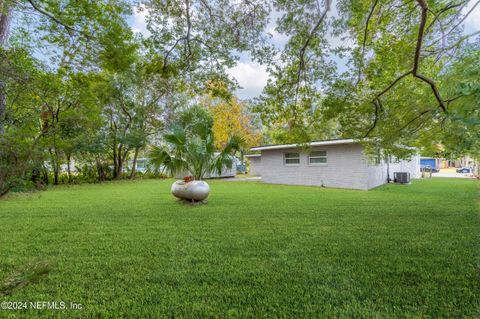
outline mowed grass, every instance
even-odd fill
[[[190,205],[178,201],[170,195],[171,180],[153,180],[59,187],[43,192],[15,195],[0,202],[0,289],[1,301],[63,301],[83,304],[83,310],[0,310],[0,318],[206,318],[305,318],[479,318],[480,294],[479,268],[480,254],[479,182],[459,179],[416,180],[410,185],[388,185],[368,192],[308,187],[269,185],[256,182],[210,181],[212,191],[207,205]],[[35,266],[43,271],[34,275]]]

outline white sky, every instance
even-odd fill
[[[241,88],[237,90],[236,95],[242,99],[255,97],[260,95],[269,78],[265,67],[251,60],[249,55],[243,53],[240,60],[236,66],[228,70],[229,75],[235,78],[238,82]],[[149,33],[146,27],[146,11],[141,12],[135,11],[134,15],[130,19],[130,24],[134,32],[149,36]],[[465,21],[465,34],[470,34],[480,30],[480,5],[478,5]],[[276,17],[272,16],[270,23],[267,28],[267,31],[272,34],[272,43],[280,47],[284,45],[288,38],[280,34],[275,31],[275,23]],[[344,66],[344,62],[336,57],[333,58],[342,70]],[[467,12],[473,7],[476,1],[470,1],[464,11]],[[331,39],[335,41],[338,39]]]

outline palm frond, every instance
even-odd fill
[[[172,144],[176,147],[181,147],[185,145],[187,141],[187,135],[186,130],[180,127],[174,127],[171,132],[164,135],[164,140],[168,143]]]
[[[166,147],[159,147],[155,146],[149,153],[150,163],[153,167],[155,172],[159,172],[166,173],[172,176],[174,176],[179,172],[185,169],[186,164],[182,158],[172,155]]]

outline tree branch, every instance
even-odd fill
[[[434,14],[434,18],[431,23],[427,26],[426,31],[430,30],[430,29],[436,21],[440,21],[439,19],[441,15],[447,11],[464,5],[469,2],[467,1],[469,0],[464,0],[460,2],[455,4],[450,4],[439,10],[435,13]]]
[[[364,31],[362,46],[361,55],[361,61],[359,65],[358,75],[357,84],[358,85],[361,79],[362,70],[364,59],[366,43],[368,32],[369,23],[375,9],[378,3],[378,0],[375,0],[367,17],[366,23]]]
[[[304,44],[299,52],[299,64],[297,74],[296,88],[295,99],[295,106],[297,103],[297,99],[299,90],[301,74],[304,72],[305,66],[305,54],[311,40],[314,36],[323,22],[325,18],[327,13],[330,9],[331,4],[331,0],[325,0],[325,10],[321,14],[320,18],[316,24],[310,32]]]
[[[208,12],[210,17],[212,18],[213,17],[220,19],[223,18],[220,15],[214,14],[212,9],[205,0],[200,0],[200,3],[206,8]]]
[[[166,68],[168,63],[168,59],[170,55],[179,43],[181,41],[187,40],[186,39],[185,35],[184,37],[178,38],[175,42],[173,46],[168,50],[164,57],[163,68],[164,72]]]
[[[32,0],[27,0],[33,8],[35,10],[63,27],[70,33],[79,33],[89,38],[90,36],[80,30],[74,28],[64,23],[50,13],[46,11],[39,6]]]
[[[423,41],[424,34],[427,17],[428,6],[426,2],[426,0],[417,0],[417,1],[421,8],[421,17],[418,34],[417,38],[417,42],[415,51],[414,64],[412,72],[415,76],[418,70],[421,50]]]
[[[421,16],[415,50],[413,65],[413,69],[403,74],[398,77],[388,86],[382,91],[375,96],[372,102],[378,101],[380,97],[386,93],[391,89],[401,80],[407,76],[411,74],[415,77],[428,84],[429,84],[439,105],[443,112],[447,112],[446,104],[442,99],[440,93],[433,80],[423,75],[418,72],[419,70],[421,54],[422,45],[424,37],[427,14],[429,9],[426,0],[416,0],[420,6],[421,10]],[[369,130],[368,134],[372,130]]]
[[[406,128],[411,124],[426,114],[430,112],[432,112],[432,110],[427,110],[420,112],[417,116],[406,123],[405,125],[400,128],[399,128],[397,132],[401,132],[402,131]]]
[[[447,112],[446,106],[440,95],[439,91],[434,81],[427,77],[418,73],[418,70],[420,62],[420,57],[423,40],[424,36],[425,26],[427,18],[428,6],[425,0],[417,0],[417,1],[421,8],[421,17],[417,39],[417,43],[415,51],[414,64],[413,68],[412,73],[415,77],[429,84],[439,104],[439,107],[445,112]]]
[[[364,137],[368,137],[372,131],[376,128],[378,122],[379,114],[379,99],[375,99],[372,103],[374,104],[375,108],[375,114],[374,121],[372,125],[367,132]]]
[[[188,49],[187,62],[187,63],[189,62],[188,60],[192,53],[191,48],[190,42],[191,30],[191,26],[190,9],[190,5],[189,0],[185,0],[186,5],[186,9],[187,27],[187,31],[186,40]]]
[[[458,40],[458,41],[451,45],[447,47],[444,47],[440,49],[434,50],[428,50],[426,49],[425,51],[430,53],[429,55],[437,54],[440,53],[451,50],[452,49],[458,46],[463,42],[468,39],[476,35],[480,34],[480,30],[479,30],[464,36],[459,39]],[[432,44],[427,47],[429,47],[433,46],[433,44]]]
[[[465,21],[465,20],[474,10],[480,3],[480,0],[478,0],[472,7],[463,17],[457,24],[450,29],[450,31],[444,36],[447,36],[452,32],[460,25]]]
[[[393,87],[401,80],[412,73],[413,71],[411,70],[399,76],[388,86],[382,91],[376,95],[374,99],[372,100],[376,100],[386,93]]]

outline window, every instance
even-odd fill
[[[309,164],[326,164],[327,162],[327,152],[325,151],[312,151],[309,156]]]
[[[300,154],[298,153],[285,153],[284,156],[284,164],[287,165],[299,165],[300,163]]]

